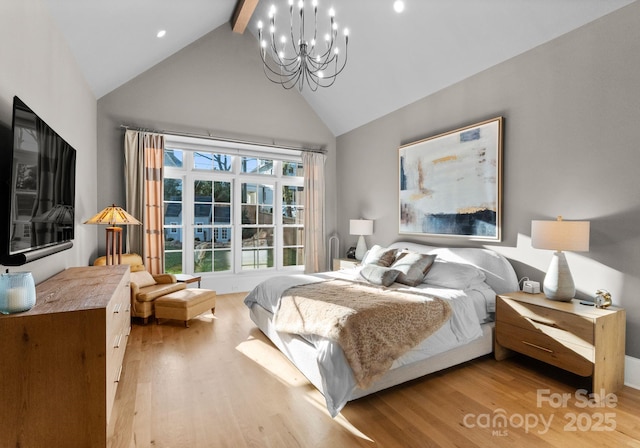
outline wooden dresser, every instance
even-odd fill
[[[604,389],[607,393],[614,393],[624,385],[625,330],[626,320],[624,309],[615,307],[603,309],[581,304],[575,299],[569,302],[559,302],[546,299],[544,294],[530,294],[521,292],[498,295],[496,306],[496,325],[495,358],[501,360],[508,356],[511,350],[521,353],[584,377],[592,376],[592,391],[598,394]]]
[[[29,311],[0,317],[0,447],[40,448],[107,447],[107,426],[122,368],[122,364],[130,328],[129,265],[69,268],[38,285],[36,305]]]

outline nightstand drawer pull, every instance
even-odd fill
[[[535,348],[549,353],[554,353],[553,350],[543,347],[540,346],[523,340],[524,341],[520,341],[524,344]]]
[[[526,317],[526,319],[534,323],[535,323],[547,326],[548,327],[556,328],[560,328],[558,325],[552,322],[548,322],[540,320],[535,319],[530,317]]]
[[[119,303],[114,307],[114,309],[113,313],[116,314],[118,314],[120,312],[122,305],[123,304]]]

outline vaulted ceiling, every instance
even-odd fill
[[[304,88],[301,94],[336,136],[342,134],[599,18],[635,0],[405,0],[406,9],[399,14],[393,11],[393,0],[319,0],[319,19],[331,5],[336,10],[336,21],[350,29],[348,65],[332,87],[314,92]],[[230,21],[238,0],[44,0],[65,37],[96,97],[101,97],[207,33]],[[266,21],[268,9],[273,2],[284,12],[287,8],[287,0],[263,0],[257,6],[246,32],[256,33],[258,18]],[[165,38],[157,38],[156,34],[161,28],[167,31]]]

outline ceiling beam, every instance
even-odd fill
[[[242,34],[245,30],[257,5],[259,0],[238,0],[231,22],[232,28],[234,32]]]

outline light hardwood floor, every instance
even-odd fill
[[[581,379],[522,357],[497,362],[488,356],[349,403],[338,417],[331,419],[325,409],[323,397],[254,326],[242,301],[244,294],[218,295],[215,315],[203,314],[186,328],[179,322],[133,326],[125,358],[125,364],[109,428],[110,447],[169,447],[173,448],[228,447],[317,447],[321,448],[366,447],[640,447],[640,391],[626,387],[618,393],[616,406],[585,408],[576,391],[585,385]],[[561,394],[567,394],[564,406]]]

